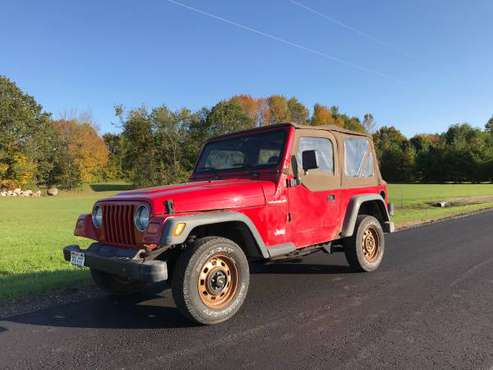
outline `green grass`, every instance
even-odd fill
[[[90,241],[72,236],[77,215],[84,212],[90,212],[93,204],[96,200],[129,188],[126,184],[101,184],[85,187],[82,192],[63,192],[57,197],[27,198],[0,198],[0,300],[42,293],[55,288],[65,288],[89,284],[88,271],[73,268],[63,260],[61,249],[64,245],[76,243],[86,247]],[[441,218],[457,214],[470,212],[485,208],[493,207],[493,185],[488,184],[482,185],[433,185],[399,184],[390,186],[390,195],[397,208],[394,220],[398,226]],[[432,207],[429,202],[439,200],[448,200],[457,198],[476,199],[472,204],[443,208]],[[492,199],[477,199],[491,195]]]
[[[472,212],[488,208],[493,208],[493,184],[391,184],[389,187],[390,198],[396,208],[396,212],[393,219],[397,226],[404,226],[410,224],[419,223]],[[453,206],[442,208],[434,207],[431,203],[444,200],[442,201],[453,201]]]
[[[62,246],[73,243],[78,243],[83,246],[88,246],[89,240],[72,236],[77,216],[81,213],[91,211],[93,203],[98,199],[113,194],[113,192],[96,192],[86,189],[80,192],[61,193],[58,197],[24,198],[0,198],[0,300],[42,292],[55,287],[60,288],[85,284],[89,281],[87,271],[80,270],[73,268],[63,260],[61,250]]]

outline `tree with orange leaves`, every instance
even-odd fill
[[[68,183],[63,179],[75,179],[79,178],[81,182],[89,182],[99,180],[102,175],[104,170],[108,163],[108,149],[103,139],[98,134],[91,122],[87,121],[80,121],[76,119],[67,120],[63,119],[52,122],[58,134],[60,142],[60,151],[64,153],[65,161],[59,164],[58,172],[58,180],[62,186],[69,187],[73,187],[73,180]]]

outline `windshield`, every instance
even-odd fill
[[[281,162],[285,142],[286,130],[277,130],[268,132],[245,135],[211,142],[206,145],[199,160],[195,173],[200,173],[238,169],[264,168],[277,167]]]

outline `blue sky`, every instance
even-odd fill
[[[0,73],[12,79],[55,116],[73,110],[90,111],[101,131],[116,131],[113,105],[122,104],[128,108],[165,104],[174,109],[185,106],[196,109],[240,93],[262,96],[277,94],[296,96],[309,107],[316,102],[339,106],[341,111],[361,117],[371,111],[379,125],[393,124],[407,135],[424,132],[438,132],[455,122],[466,122],[482,127],[493,113],[493,0],[462,1],[454,0],[377,1],[359,0],[333,1],[314,0],[234,1],[229,0],[79,1],[2,1],[0,16]],[[209,16],[178,5],[178,1],[190,7],[205,11]]]

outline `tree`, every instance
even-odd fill
[[[140,108],[129,112],[125,118],[123,109],[118,110],[123,127],[121,138],[122,156],[122,168],[132,182],[137,186],[147,185],[166,184],[186,181],[189,176],[195,162],[198,151],[205,138],[213,132],[218,133],[227,123],[223,121],[206,124],[206,118],[214,119],[206,109],[194,113],[187,109],[182,109],[174,112],[164,105],[152,109],[150,113],[146,108]],[[239,104],[230,102],[225,105],[223,104],[215,110],[215,114],[221,116],[220,107],[232,106],[244,114]]]
[[[176,112],[172,112],[165,106],[153,109],[150,117],[152,124],[154,137],[155,155],[154,162],[156,165],[156,178],[157,182],[167,184],[175,182],[183,182],[188,178],[193,165],[188,159],[186,149],[188,146],[188,135],[191,127],[194,123],[195,118],[193,113],[187,109],[182,109]]]
[[[125,112],[120,107],[116,107],[115,112],[120,118],[123,126],[122,137],[122,170],[126,172],[130,181],[137,185],[147,185],[156,184],[155,173],[155,151],[154,140],[150,116],[146,108],[142,107],[131,111],[124,117]]]
[[[445,161],[444,165],[446,168],[448,176],[448,180],[457,182],[468,181],[478,182],[482,181],[484,175],[482,169],[488,152],[486,146],[485,134],[479,129],[471,127],[468,123],[451,125],[448,130],[443,134],[443,138],[445,147]]]
[[[108,165],[105,174],[105,179],[122,179],[124,176],[122,168],[122,152],[121,135],[112,133],[105,133],[102,137],[107,147],[108,151]]]
[[[488,121],[485,126],[485,130],[490,133],[493,133],[493,115]]]
[[[257,127],[261,127],[272,124],[271,123],[271,112],[269,106],[268,99],[264,98],[260,98],[258,101],[258,108],[256,120],[256,125]]]
[[[205,140],[214,136],[233,132],[254,127],[254,120],[247,115],[239,103],[230,101],[221,101],[213,107],[207,116],[204,127],[203,136]]]
[[[266,99],[269,107],[270,115],[270,124],[275,124],[285,122],[290,120],[290,112],[288,108],[288,104],[287,100],[284,96],[278,95],[273,95]]]
[[[290,118],[290,120],[296,123],[301,124],[306,124],[308,119],[309,112],[305,105],[298,101],[299,100],[295,97],[291,97],[287,102],[288,114]]]
[[[49,160],[51,148],[51,133],[49,119],[50,115],[44,111],[34,98],[26,94],[13,82],[6,77],[0,75],[0,182],[6,181],[19,186],[34,185],[39,182],[44,182],[52,166]]]
[[[330,107],[326,106],[317,103],[314,105],[313,116],[312,114],[311,124],[316,126],[321,125],[333,125],[341,127],[345,127],[345,121],[343,117],[339,113],[338,108],[334,106]]]
[[[240,105],[245,113],[247,114],[249,118],[256,122],[258,114],[259,106],[259,99],[254,98],[249,95],[237,95],[232,97],[229,101],[233,103],[236,103]]]
[[[370,113],[366,113],[364,116],[363,120],[362,125],[364,129],[367,133],[371,134],[373,133],[375,129],[376,123],[372,114]]]
[[[332,124],[333,123],[333,119],[332,114],[329,108],[320,104],[316,103],[314,106],[313,113],[311,120],[311,124],[315,126]]]
[[[82,122],[75,119],[69,120],[59,120],[52,122],[55,128],[61,143],[59,151],[65,158],[60,160],[67,163],[59,163],[59,176],[62,186],[70,188],[77,184],[79,180],[86,183],[101,180],[108,162],[108,149],[103,139],[99,135],[91,122]],[[56,175],[54,179],[56,182]]]
[[[360,122],[360,120],[356,117],[352,117],[350,118],[344,115],[343,114],[344,123],[343,127],[349,130],[355,131],[358,132],[366,132],[365,128],[363,126]]]
[[[414,181],[415,177],[415,153],[412,146],[403,134],[393,126],[383,126],[373,136],[374,143],[378,158],[380,162],[380,169],[385,179],[389,181],[402,182]]]

